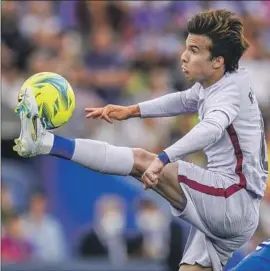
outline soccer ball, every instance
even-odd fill
[[[51,130],[59,127],[66,123],[71,117],[75,108],[75,96],[72,88],[66,79],[58,74],[49,72],[41,72],[33,75],[25,81],[19,93],[18,99],[20,102],[20,95],[21,91],[27,88],[31,89],[35,97],[38,107],[39,116],[43,125],[47,130]]]

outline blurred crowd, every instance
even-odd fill
[[[59,222],[48,214],[46,208],[47,208],[46,195],[41,191],[35,191],[29,199],[29,207],[25,213],[19,213],[14,206],[14,199],[12,195],[5,185],[2,185],[1,192],[1,219],[2,235],[1,244],[2,260],[5,262],[17,262],[34,260],[47,261],[56,261],[63,260],[65,256],[65,244],[62,227]]]
[[[168,212],[164,212],[156,202],[149,198],[140,198],[133,202],[137,231],[128,231],[126,225],[126,203],[118,196],[114,194],[104,194],[97,201],[95,205],[95,216],[93,222],[78,230],[77,239],[72,252],[73,256],[80,260],[93,259],[107,259],[113,266],[121,266],[133,259],[142,259],[154,261],[162,261],[168,266],[168,270],[176,270],[183,251],[184,236],[178,223],[173,220]],[[2,230],[1,247],[1,252],[3,263],[12,263],[32,261],[46,262],[60,262],[68,258],[67,245],[63,231],[63,227],[59,221],[48,212],[48,207],[46,195],[41,191],[35,191],[29,199],[29,207],[24,213],[18,213],[14,205],[14,200],[10,191],[2,184],[1,193],[2,202],[1,207],[1,226]]]
[[[16,104],[18,90],[25,79],[35,73],[47,71],[59,73],[68,79],[76,94],[76,111],[69,124],[60,129],[61,134],[103,140],[112,144],[141,147],[153,152],[158,152],[188,132],[197,122],[197,115],[180,116],[176,118],[152,119],[139,120],[134,119],[110,125],[99,120],[85,121],[83,108],[104,106],[109,103],[126,105],[153,98],[175,91],[183,91],[190,86],[180,69],[180,57],[185,47],[186,29],[187,19],[198,11],[215,8],[228,8],[241,16],[245,26],[245,34],[252,45],[242,59],[241,64],[249,69],[254,85],[254,89],[264,116],[268,145],[270,149],[270,1],[104,1],[16,1],[8,0],[1,3],[2,14],[1,18],[2,30],[1,40],[2,76],[1,82],[3,111],[2,118],[6,118]],[[124,236],[124,207],[122,201],[116,197],[109,197],[97,203],[97,222],[82,233],[74,253],[82,257],[105,256],[118,263],[132,257],[143,257],[165,259],[173,266],[175,257],[173,247],[180,247],[181,235],[169,217],[164,217],[154,202],[146,200],[137,205],[139,236]],[[36,257],[42,260],[57,260],[68,257],[61,223],[49,215],[46,209],[46,194],[39,191],[28,197],[29,205],[23,215],[19,214],[12,204],[12,196],[7,187],[2,186],[1,194],[2,202],[2,259],[8,261],[24,260]],[[260,225],[249,245],[252,249],[259,241],[270,235],[270,219],[269,215],[270,201],[270,189],[262,204]],[[205,166],[205,156],[200,152],[189,156],[186,159],[202,166]],[[151,221],[146,219],[151,212]]]

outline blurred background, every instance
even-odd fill
[[[46,71],[59,73],[68,79],[75,92],[77,108],[71,121],[56,132],[66,136],[98,139],[120,146],[141,147],[153,152],[158,152],[184,135],[197,123],[197,115],[190,115],[160,119],[134,119],[110,125],[99,120],[84,120],[84,107],[97,107],[111,103],[126,105],[135,103],[176,91],[182,91],[190,87],[179,67],[179,58],[185,47],[187,19],[198,11],[214,8],[228,8],[242,17],[245,27],[245,34],[252,45],[240,62],[249,69],[264,118],[268,144],[270,145],[270,1],[122,1],[1,1],[1,54],[2,130],[1,221],[2,239],[1,252],[5,270],[44,270],[49,267],[55,270],[177,270],[189,230],[188,224],[171,216],[168,205],[163,199],[152,192],[144,192],[141,185],[132,179],[99,174],[69,162],[53,157],[39,157],[31,159],[21,159],[12,151],[13,139],[19,136],[20,126],[19,119],[14,113],[18,91],[25,79],[35,73]],[[262,240],[270,236],[270,191],[267,192],[261,206],[260,224],[254,236],[247,245],[234,254],[225,270],[233,266]],[[205,156],[201,153],[196,153],[185,159],[205,167]]]

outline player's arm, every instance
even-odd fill
[[[237,115],[239,111],[240,107],[240,93],[237,87],[234,85],[227,88],[224,88],[222,92],[224,94],[219,97],[215,97],[211,102],[211,105],[205,115],[202,121],[198,124],[188,133],[182,138],[172,145],[166,149],[158,156],[163,163],[167,163],[176,161],[183,158],[185,155],[201,150],[214,143],[221,138],[226,128],[233,122]]]
[[[138,104],[140,109],[140,117],[145,118],[152,117],[150,118],[157,117],[166,117],[178,115],[185,113],[190,113],[197,112],[197,106],[199,98],[199,88],[196,83],[193,87],[185,91],[168,94],[155,99],[143,102]]]
[[[136,105],[126,106],[108,105],[102,108],[86,108],[85,110],[87,113],[86,118],[101,118],[112,124],[112,119],[119,120],[124,120],[129,118],[138,117],[144,118],[163,117],[173,116],[185,113],[191,113],[197,111],[197,105],[199,97],[198,92],[198,88],[195,84],[192,88],[182,92],[177,92],[165,95],[158,98],[140,103]]]

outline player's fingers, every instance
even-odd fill
[[[152,187],[156,187],[158,183],[158,178],[156,178],[156,179],[153,183]]]
[[[148,184],[148,180],[145,180],[144,183],[144,190],[146,190],[150,188]]]
[[[102,108],[98,109],[94,110],[96,111],[91,112],[86,115],[86,118],[96,118],[101,116],[103,112]]]
[[[109,117],[108,115],[103,113],[101,116],[101,118],[108,122],[108,123],[112,124],[113,122]]]
[[[145,172],[144,177],[143,179],[144,183],[145,190],[149,188],[153,187],[154,182],[153,177],[151,173]]]
[[[102,115],[100,114],[102,113],[97,112],[93,112],[88,114],[87,113],[86,118],[96,118]]]
[[[101,109],[102,108],[85,108],[85,112],[93,112]]]
[[[145,183],[144,181],[145,190],[150,189],[148,188],[152,188],[153,184],[151,180],[150,179],[146,179]]]
[[[145,190],[149,187],[147,187],[146,174],[144,173],[142,177],[143,185],[144,190]]]
[[[151,175],[150,173],[149,179],[150,183],[149,184],[150,187],[152,188],[156,186],[158,182],[158,176],[156,174],[152,173]]]

